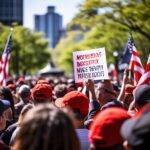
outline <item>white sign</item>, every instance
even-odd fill
[[[74,70],[75,81],[76,83],[86,81],[84,80],[90,79],[97,80],[106,79],[110,78],[108,76],[107,64],[106,59],[105,48],[97,48],[99,49],[95,49],[83,51],[79,51],[73,52],[73,56]]]

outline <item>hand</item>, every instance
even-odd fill
[[[88,79],[85,83],[85,85],[87,89],[88,91],[89,89],[89,97],[90,101],[92,101],[97,100],[94,87],[94,81],[92,79]]]
[[[132,81],[129,77],[130,70],[126,69],[124,71],[123,80],[123,84],[130,84]]]
[[[86,88],[90,91],[93,91],[94,89],[94,81],[92,79],[88,79],[85,83]]]

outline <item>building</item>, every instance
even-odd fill
[[[15,22],[18,23],[20,25],[24,24],[23,23],[23,0],[0,0],[0,22],[1,22],[6,25],[10,25],[8,26],[13,25],[11,24]]]
[[[48,39],[49,43],[49,47],[54,48],[58,42],[61,36],[62,26],[62,16],[55,12],[55,7],[53,6],[49,6],[47,9],[47,13],[43,15],[35,15],[35,30],[41,32],[43,32],[45,37]]]

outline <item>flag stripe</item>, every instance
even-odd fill
[[[132,53],[132,55],[130,60],[129,69],[130,70],[133,72],[134,76],[134,85],[136,86],[137,85],[139,80],[140,80],[141,77],[144,72],[144,70],[140,59],[138,51],[137,51],[135,46],[133,44],[132,50],[133,48]]]
[[[144,72],[144,70],[140,67],[136,65],[135,64],[134,71],[135,72],[140,72],[138,73],[143,74]]]
[[[146,72],[140,79],[137,86],[144,84],[149,84],[150,86],[150,71],[148,72]]]
[[[131,60],[132,61],[137,62],[135,63],[139,64],[140,67],[142,64],[140,58],[136,56],[132,55]]]
[[[12,49],[12,36],[11,38],[12,34],[13,33],[11,33],[8,38],[4,49],[0,63],[0,83],[3,87],[4,86],[6,85],[6,81],[8,77],[9,73],[8,74],[9,65],[10,53]]]

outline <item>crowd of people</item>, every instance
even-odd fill
[[[21,77],[18,79],[8,79],[5,87],[1,86],[0,89],[0,150],[80,150],[150,150],[150,144],[150,85],[141,85],[137,87],[133,86],[132,81],[128,79],[126,71],[125,72],[120,86],[110,80],[102,80],[96,83],[90,79],[81,84],[76,84],[73,79],[69,79],[65,77],[33,78],[28,79]]]

